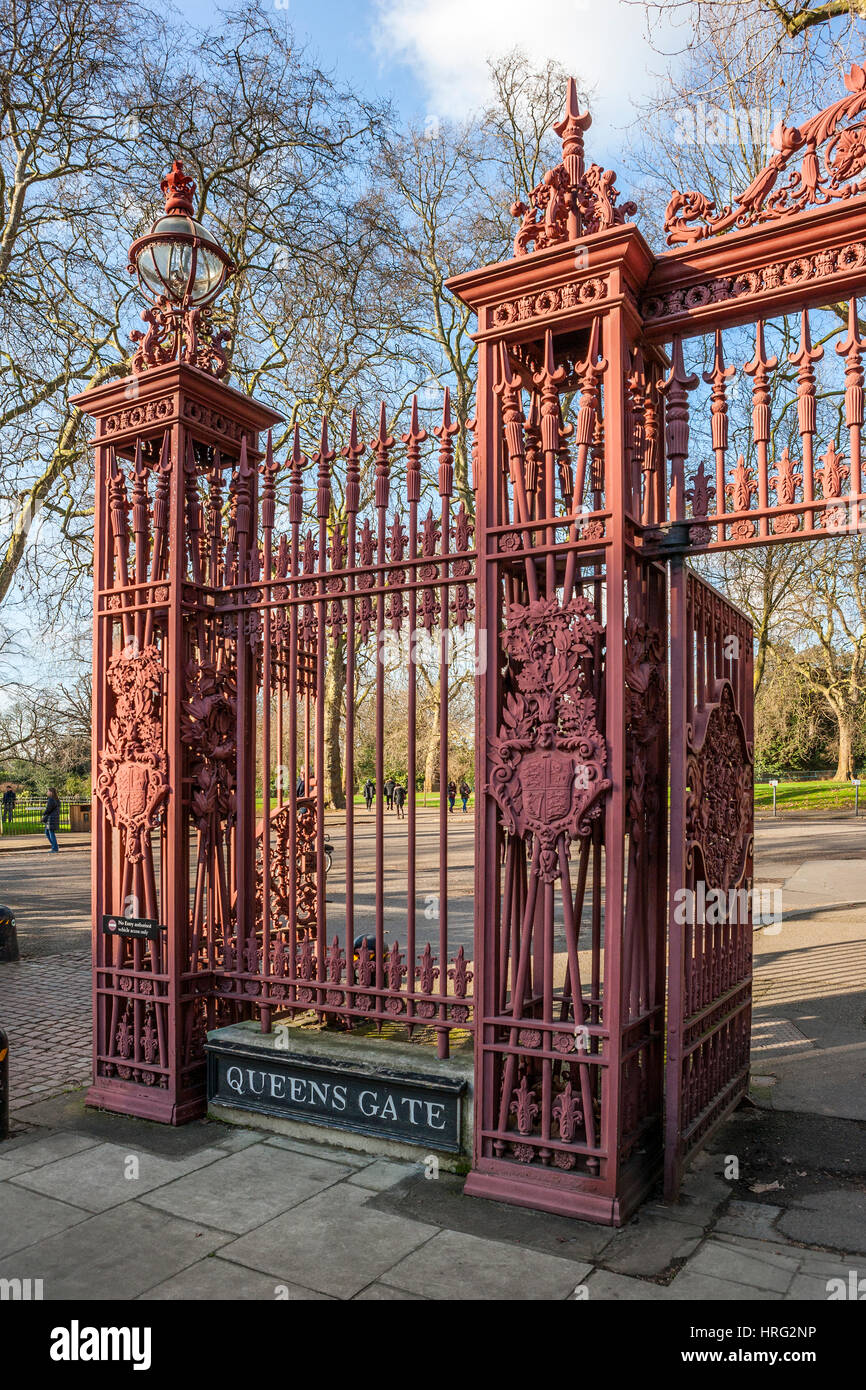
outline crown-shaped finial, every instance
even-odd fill
[[[193,217],[194,212],[193,201],[196,189],[195,179],[184,172],[182,160],[175,160],[168,175],[162,179],[160,186],[165,197],[165,215],[185,214]]]

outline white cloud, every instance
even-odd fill
[[[487,61],[519,45],[534,59],[555,58],[593,92],[592,107],[594,129],[588,140],[589,151],[598,142],[614,150],[624,142],[622,131],[635,115],[631,99],[649,94],[664,63],[645,41],[643,9],[617,0],[473,0],[376,0],[374,42],[381,57],[390,63],[396,59],[412,68],[423,86],[430,113],[446,117],[460,117],[483,102],[487,94]]]

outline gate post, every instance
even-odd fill
[[[212,1020],[215,954],[236,928],[236,905],[191,919],[191,838],[205,835],[196,801],[204,786],[188,707],[201,695],[201,673],[213,667],[213,688],[236,667],[234,636],[216,620],[219,586],[202,570],[203,544],[198,486],[207,474],[227,487],[238,475],[242,452],[250,468],[259,460],[258,433],[277,421],[276,414],[186,363],[172,362],[80,394],[71,403],[96,419],[93,734],[92,776],[95,795],[92,838],[94,1080],[86,1100],[93,1106],[177,1124],[205,1112],[203,1036]],[[214,860],[198,888],[201,898],[218,893]],[[217,813],[222,835],[240,852],[239,832]]]
[[[218,380],[227,368],[222,335],[208,332],[205,311],[187,296],[176,306],[163,296],[144,314],[149,332],[138,334],[132,375],[71,397],[71,404],[95,419],[95,488],[92,772],[95,801],[92,830],[93,1080],[86,1103],[110,1110],[178,1125],[205,1112],[204,1036],[214,1020],[215,968],[238,948],[239,909],[227,889],[226,864],[244,858],[252,878],[254,824],[235,827],[234,782],[225,750],[235,733],[225,725],[237,707],[235,674],[247,659],[250,643],[225,588],[245,579],[255,511],[259,435],[281,417]],[[169,230],[155,229],[132,248],[132,259],[173,237],[193,249],[188,290],[191,294],[197,256],[225,257],[191,215],[193,185],[177,164],[163,184]],[[222,508],[231,497],[231,524],[223,544]]]
[[[570,82],[565,118],[555,127],[563,140],[563,160],[516,211],[523,218],[512,259],[455,277],[448,285],[478,315],[477,589],[480,667],[477,696],[476,784],[478,846],[475,915],[475,1151],[466,1193],[619,1225],[653,1184],[661,1168],[665,895],[657,863],[664,852],[665,610],[663,569],[641,559],[637,534],[643,520],[653,523],[665,486],[659,458],[656,399],[648,384],[662,359],[651,351],[646,366],[636,350],[643,329],[636,303],[653,264],[652,253],[617,201],[613,174],[583,164],[583,132],[589,125]],[[561,397],[573,395],[575,419],[567,425]]]

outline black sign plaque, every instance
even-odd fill
[[[102,919],[102,928],[103,934],[127,938],[157,940],[161,931],[165,929],[159,922],[154,920],[116,915],[104,915]]]
[[[449,1152],[460,1152],[460,1103],[465,1081],[359,1070],[304,1056],[247,1050],[234,1044],[208,1042],[208,1102],[275,1116],[357,1132]]]

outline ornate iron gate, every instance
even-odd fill
[[[671,582],[670,914],[667,1027],[665,1193],[675,1196],[685,1161],[748,1090],[752,962],[753,735],[752,724],[752,628],[746,616],[681,562],[673,567]]]
[[[719,213],[699,191],[675,192],[664,225],[674,249],[656,257],[620,202],[613,173],[584,161],[585,115],[569,83],[559,162],[528,197],[511,259],[454,278],[450,289],[478,314],[477,419],[439,424],[434,505],[422,510],[424,432],[413,409],[400,453],[386,407],[378,415],[369,495],[361,493],[359,432],[353,418],[338,473],[326,423],[310,461],[296,440],[287,465],[288,531],[275,530],[282,469],[262,436],[278,417],[219,381],[226,359],[200,309],[160,299],[139,342],[132,381],[107,384],[75,400],[97,420],[94,657],[94,1103],[179,1123],[204,1109],[202,1038],[216,1022],[306,1012],[348,1028],[394,1024],[435,1041],[443,1062],[454,1030],[475,1034],[475,1148],[466,1191],[607,1222],[622,1222],[666,1168],[669,1196],[688,1157],[746,1088],[751,972],[749,900],[734,922],[706,916],[708,894],[749,888],[751,869],[751,632],[745,617],[686,567],[689,555],[859,533],[866,499],[862,490],[863,352],[856,296],[866,293],[866,160],[856,119],[866,107],[866,73],[854,66],[839,102],[780,136],[778,151],[751,186]],[[379,655],[384,638],[427,633],[446,665],[453,632],[466,632],[476,664],[474,941],[460,941],[449,896],[449,682],[440,682],[435,939],[421,939],[416,662],[405,668],[408,784],[405,907],[386,941],[383,726],[389,696]],[[373,662],[377,784],[368,922],[356,914],[355,683],[360,664]],[[341,686],[347,793],[339,922],[327,919],[324,779],[334,678]],[[453,436],[474,428],[474,497],[455,498]],[[149,936],[103,932],[102,918],[125,913],[153,920]],[[188,180],[175,170],[166,181],[172,209],[189,199]],[[820,340],[841,335],[826,358]]]

